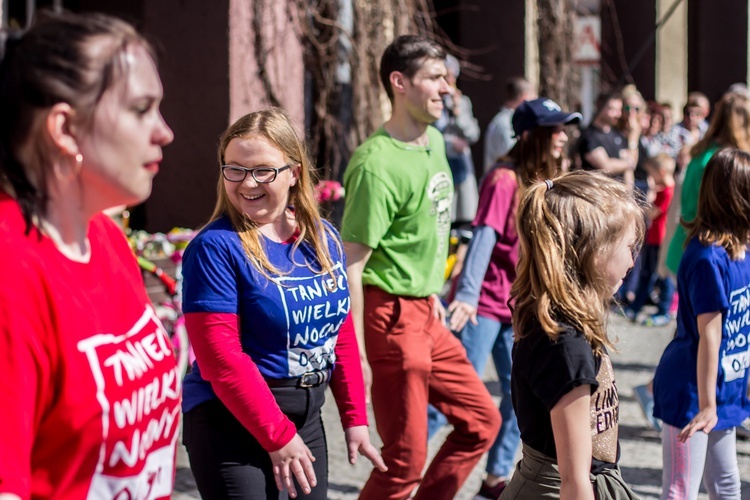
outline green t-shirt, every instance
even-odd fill
[[[694,220],[697,214],[697,207],[699,192],[703,174],[706,166],[710,159],[719,148],[719,144],[713,144],[702,153],[692,159],[689,163],[686,170],[680,198],[681,206],[681,220],[690,221]],[[666,265],[668,269],[676,275],[684,250],[685,241],[687,236],[685,229],[682,224],[678,224],[674,234],[669,244],[666,260]]]
[[[425,297],[439,292],[443,284],[451,219],[451,208],[454,189],[442,135],[430,125],[427,130],[429,147],[415,146],[395,140],[381,127],[356,150],[344,174],[345,206],[341,234],[343,240],[366,245],[374,250],[363,272],[363,285],[374,285],[391,294],[404,296]]]

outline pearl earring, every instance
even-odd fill
[[[83,157],[81,153],[79,153],[75,155],[75,159],[78,164],[82,163],[83,159]]]

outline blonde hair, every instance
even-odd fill
[[[333,230],[323,222],[314,193],[312,166],[305,144],[299,139],[287,114],[282,108],[271,107],[266,109],[245,115],[232,124],[221,136],[218,157],[220,166],[225,164],[225,151],[230,142],[235,139],[246,139],[254,136],[261,137],[279,149],[290,162],[300,166],[298,181],[290,188],[288,205],[292,206],[299,234],[293,246],[295,251],[304,242],[310,246],[318,263],[304,262],[310,269],[317,273],[329,273],[333,279],[333,264],[329,249],[326,235],[330,235],[334,241],[338,241]],[[232,205],[227,194],[223,178],[220,174],[217,188],[218,199],[210,220],[214,220],[227,215],[238,234],[247,257],[254,267],[267,278],[282,273],[269,261],[256,224]]]
[[[687,230],[686,244],[696,236],[703,245],[721,245],[733,260],[738,260],[745,255],[750,229],[750,154],[735,148],[728,148],[715,153],[705,168],[699,192],[696,217],[692,222],[680,221]]]
[[[636,99],[638,102],[639,110],[637,114],[640,118],[644,113],[648,111],[646,102],[642,95],[633,84],[628,84],[621,90],[620,96],[623,102],[623,106],[627,105],[627,101],[631,99]],[[618,122],[618,129],[622,131],[628,129],[628,119],[626,113],[623,113]]]
[[[638,100],[640,104],[642,110],[646,110],[646,102],[641,93],[634,84],[627,84],[622,90],[620,94],[621,99],[624,101],[634,98]]]
[[[713,117],[703,138],[692,147],[690,154],[694,157],[704,152],[714,143],[718,143],[721,147],[732,147],[750,152],[750,98],[743,93],[727,92],[722,97],[716,107]]]
[[[676,166],[676,162],[674,158],[665,152],[660,152],[653,156],[646,158],[644,162],[644,168],[648,171],[663,171],[671,175],[674,174]]]
[[[643,211],[625,185],[600,173],[576,171],[553,179],[551,188],[545,183],[537,183],[529,188],[520,203],[517,214],[517,230],[519,238],[519,261],[517,267],[517,277],[511,289],[511,296],[515,301],[513,321],[517,339],[525,336],[531,322],[537,321],[545,333],[554,341],[563,330],[563,322],[583,333],[595,352],[600,353],[604,347],[613,347],[606,333],[606,324],[612,292],[603,265],[628,229],[634,227],[636,232],[636,246],[640,245],[644,232]]]

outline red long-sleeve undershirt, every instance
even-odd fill
[[[277,451],[290,442],[297,431],[294,425],[281,411],[257,366],[241,347],[237,315],[228,313],[186,313],[185,317],[187,330],[199,365],[202,378],[210,383],[218,398],[268,452]],[[337,404],[344,429],[368,424],[359,350],[350,313],[339,330],[335,351],[336,361],[330,382],[331,389]]]

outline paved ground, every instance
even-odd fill
[[[647,427],[646,421],[633,397],[632,388],[649,380],[662,352],[672,335],[674,324],[661,328],[636,327],[619,318],[612,318],[611,334],[619,337],[618,353],[612,354],[620,397],[620,435],[622,452],[621,465],[624,478],[643,499],[658,498],[661,490],[661,446],[658,434]],[[348,465],[343,438],[336,407],[329,394],[328,402],[323,410],[329,444],[330,474],[329,498],[335,500],[357,499],[359,489],[367,478],[371,467],[364,461],[360,461],[354,466]],[[177,487],[173,499],[185,500],[199,498],[182,448],[178,460]],[[742,500],[750,500],[750,442],[741,440],[738,444],[738,455],[742,482]],[[462,500],[472,499],[481,481],[483,466],[482,462],[475,470],[457,497]],[[499,394],[496,378],[492,376],[490,365],[485,378],[492,394]],[[435,453],[447,431],[443,431],[432,440],[430,448],[431,454]],[[372,435],[374,442],[380,443],[374,429]],[[709,497],[703,493],[700,498],[704,500]]]

